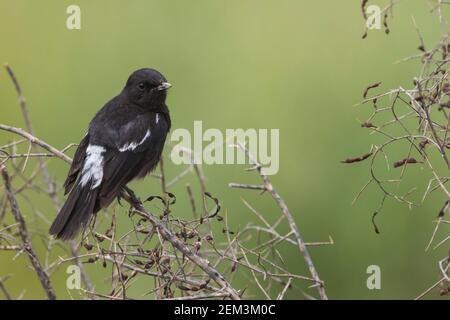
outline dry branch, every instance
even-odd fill
[[[32,247],[31,243],[26,226],[25,221],[19,209],[11,184],[10,177],[8,174],[6,167],[2,165],[0,168],[1,174],[4,181],[5,191],[15,220],[18,224],[19,229],[19,233],[23,243],[23,249],[27,254],[32,265],[37,274],[42,286],[46,293],[47,297],[51,300],[55,300],[56,296],[47,273],[43,268],[37,256]]]
[[[19,98],[19,103],[24,121],[28,132],[29,133],[34,136],[35,134],[29,113],[28,106],[19,82],[11,67],[7,64],[5,64],[5,68],[11,79],[14,85]],[[40,171],[44,178],[44,180],[47,186],[47,192],[52,201],[57,212],[61,209],[62,204],[57,195],[56,190],[56,185],[49,173],[45,162],[42,156],[37,156]],[[81,273],[83,282],[89,292],[93,290],[92,285],[82,263],[77,258],[76,260],[77,265]],[[78,256],[78,249],[76,244],[74,241],[70,241],[70,249],[73,256]],[[30,143],[29,149],[24,166],[25,167],[33,149],[34,149],[34,144]],[[64,150],[67,151],[71,145]]]
[[[379,232],[374,220],[376,215],[382,211],[385,201],[391,199],[405,204],[410,208],[421,205],[431,193],[442,193],[444,205],[438,212],[436,224],[426,249],[431,248],[433,243],[438,242],[434,247],[434,250],[450,242],[450,235],[437,242],[438,229],[442,229],[445,214],[449,212],[450,192],[447,186],[450,164],[447,153],[450,145],[450,114],[448,108],[450,103],[449,82],[450,46],[449,42],[450,32],[447,31],[439,35],[441,39],[433,46],[426,46],[420,31],[413,18],[412,22],[419,37],[418,54],[406,58],[401,61],[417,60],[421,65],[416,76],[411,79],[411,87],[400,87],[370,96],[371,91],[378,91],[380,82],[369,86],[363,92],[364,100],[361,104],[372,104],[373,112],[361,126],[380,136],[385,140],[371,147],[371,152],[360,157],[344,160],[345,163],[355,163],[370,158],[370,179],[356,196],[355,202],[370,184],[376,184],[382,195],[379,206],[372,215],[372,221],[375,227],[375,232]],[[405,178],[416,167],[422,167],[421,173],[425,175],[423,181],[425,191],[421,197],[421,202],[413,200],[414,192],[422,186],[415,183],[406,193],[400,194],[398,187],[406,185]],[[420,299],[440,285],[448,287],[448,265],[444,268],[442,264],[446,261],[447,257],[438,262],[439,271],[442,275],[441,279],[416,298]],[[448,27],[449,22],[442,13],[449,1],[430,0],[431,12],[437,15],[440,24]],[[392,1],[382,10],[385,29],[388,30],[387,22],[397,1]],[[387,178],[381,174],[376,160],[382,157],[387,166],[389,175],[397,175]],[[397,150],[403,150],[404,154],[392,161],[388,158]],[[362,0],[363,17],[367,19],[365,12],[368,1]],[[390,167],[399,169],[390,171]]]
[[[175,247],[185,256],[198,266],[212,279],[220,285],[223,290],[228,293],[229,297],[235,300],[240,300],[239,294],[231,286],[223,276],[215,268],[211,267],[209,261],[200,257],[191,250],[181,241],[175,236],[172,233],[164,224],[147,210],[144,207],[139,199],[138,199],[131,193],[123,196],[134,208],[136,213],[149,220],[152,224],[156,226],[159,232],[164,239],[169,242]]]
[[[328,299],[326,294],[323,282],[320,278],[308,250],[305,242],[302,237],[293,217],[283,199],[274,188],[270,181],[269,177],[264,172],[262,167],[256,159],[242,143],[238,143],[235,147],[239,148],[248,158],[253,166],[253,169],[257,171],[263,181],[263,186],[245,185],[232,183],[228,186],[233,187],[255,190],[254,189],[268,191],[281,210],[284,216],[287,220],[291,230],[294,235],[300,252],[303,256],[311,275],[315,281],[317,289],[322,300],[326,300]]]

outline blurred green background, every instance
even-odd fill
[[[194,120],[202,120],[205,128],[280,128],[280,170],[271,180],[285,199],[307,241],[325,241],[330,234],[336,243],[332,246],[312,248],[311,254],[331,299],[370,299],[413,298],[440,278],[436,262],[448,252],[448,248],[424,252],[434,226],[433,222],[444,200],[437,193],[421,207],[412,209],[389,200],[378,218],[381,234],[373,232],[371,215],[378,205],[382,195],[374,186],[352,207],[351,200],[369,177],[369,163],[347,166],[338,162],[344,158],[365,153],[376,139],[360,128],[359,121],[367,116],[367,106],[355,108],[368,84],[383,80],[383,90],[401,85],[409,86],[419,67],[417,62],[394,64],[399,59],[417,53],[418,41],[411,17],[415,18],[428,45],[435,45],[443,29],[424,1],[405,1],[396,6],[388,37],[383,30],[370,30],[367,39],[361,40],[364,28],[359,1],[264,1],[258,0],[226,1],[42,1],[0,0],[0,62],[9,62],[24,88],[37,136],[60,148],[81,139],[91,118],[104,103],[120,91],[128,75],[135,69],[148,66],[160,70],[173,85],[168,100],[174,127],[192,129]],[[267,196],[258,196],[251,191],[230,190],[226,185],[230,182],[257,182],[252,173],[246,173],[237,164],[204,167],[209,190],[221,199],[233,229],[238,229],[247,223],[243,217],[251,217],[241,200],[241,196],[270,218],[280,213]],[[13,254],[0,253],[0,277],[9,274],[13,276],[7,283],[9,291],[17,297],[26,286],[25,299],[45,298],[34,273],[26,268],[23,257],[12,261]],[[0,123],[23,127],[16,94],[4,69],[0,74]],[[81,30],[67,30],[66,25],[66,9],[71,3],[81,6]],[[382,274],[381,290],[368,290],[366,268],[370,265],[380,265]],[[290,270],[302,272],[305,264],[293,246],[286,261]],[[65,288],[65,275],[62,269],[53,277],[59,298],[71,297]],[[134,184],[137,192],[147,194],[160,189],[155,178]],[[50,162],[51,174],[60,181],[65,177],[67,165],[55,160]],[[178,206],[188,205],[183,182],[171,191],[180,195]],[[104,285],[103,276],[97,268],[87,267],[99,289]],[[55,214],[51,205],[38,208],[51,221]],[[182,169],[168,164],[168,174],[171,178]],[[418,174],[416,180],[422,191],[426,181]],[[11,135],[0,133],[0,143],[11,139]],[[255,288],[249,287],[252,297],[261,297]],[[27,211],[30,205],[22,200],[22,210]],[[298,294],[290,294],[289,299],[303,298]],[[315,295],[315,289],[305,289],[307,293]],[[382,6],[386,1],[372,1]],[[39,194],[32,200],[39,202]]]

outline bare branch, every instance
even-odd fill
[[[25,222],[21,213],[18,206],[11,184],[9,175],[8,175],[6,167],[2,165],[0,169],[4,182],[6,194],[8,198],[14,218],[18,224],[19,229],[19,233],[22,239],[23,247],[29,258],[37,274],[42,286],[44,289],[49,300],[53,300],[57,299],[47,273],[43,268],[41,264],[31,245],[31,241],[29,237]]]
[[[258,162],[255,158],[249,151],[242,143],[238,142],[238,143],[235,147],[239,148],[248,158],[251,162],[263,181],[264,190],[269,192],[272,197],[280,208],[282,212],[287,220],[297,242],[298,247],[305,261],[312,276],[316,282],[316,286],[320,296],[322,300],[328,300],[323,283],[320,278],[312,260],[308,250],[306,244],[301,235],[293,217],[283,199],[279,194],[274,188],[266,174],[264,174],[262,166]],[[231,184],[231,186],[236,186],[236,184]],[[252,187],[251,189],[256,189]]]

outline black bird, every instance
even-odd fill
[[[95,116],[90,123],[88,132],[79,145],[75,153],[71,167],[64,185],[65,189],[65,194],[70,193],[64,205],[50,228],[50,234],[65,241],[74,238],[81,229],[86,227],[90,220],[99,210],[108,206],[115,199],[131,180],[144,177],[152,171],[159,162],[167,134],[170,130],[171,124],[168,107],[165,102],[168,90],[171,86],[162,74],[153,69],[145,68],[133,72],[128,79],[125,86],[119,95],[110,100]]]

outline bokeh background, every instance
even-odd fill
[[[311,249],[312,257],[331,299],[372,299],[413,298],[440,278],[436,261],[449,252],[447,248],[424,252],[434,226],[433,222],[444,200],[437,193],[422,206],[411,210],[399,203],[388,201],[378,218],[381,234],[375,234],[371,221],[372,212],[377,208],[382,195],[376,188],[370,188],[354,206],[351,200],[369,177],[368,162],[350,166],[341,164],[340,159],[365,153],[376,139],[360,128],[360,122],[368,113],[355,105],[362,100],[362,91],[371,83],[383,81],[383,89],[410,84],[419,67],[418,62],[394,63],[404,57],[417,53],[418,39],[412,20],[413,15],[428,45],[436,43],[443,29],[424,1],[405,1],[395,7],[389,36],[382,30],[371,30],[366,40],[360,39],[365,29],[359,1],[265,1],[258,0],[228,1],[51,1],[0,0],[0,62],[7,62],[13,67],[24,89],[37,135],[59,148],[81,139],[91,118],[104,103],[120,91],[128,75],[135,69],[148,66],[160,70],[174,85],[168,99],[174,127],[193,129],[193,120],[202,120],[205,128],[280,128],[280,171],[271,179],[285,199],[307,241],[325,241],[330,235],[336,244]],[[237,229],[252,218],[242,201],[242,196],[270,218],[280,214],[271,201],[250,191],[231,190],[226,186],[230,182],[256,182],[256,178],[238,165],[204,166],[209,190],[221,199],[232,228]],[[44,295],[34,273],[26,267],[24,257],[12,261],[13,254],[0,253],[0,275],[12,275],[7,288],[17,297],[26,286],[25,299],[42,299]],[[0,122],[16,126],[23,126],[15,91],[5,71],[0,71]],[[68,30],[66,9],[71,3],[81,6],[81,30]],[[381,290],[368,290],[366,268],[374,264],[380,266],[382,274]],[[293,246],[285,262],[291,270],[304,271],[304,263]],[[65,272],[61,270],[52,277],[60,298],[71,298],[65,287]],[[159,189],[158,182],[152,178],[132,185],[141,193]],[[59,180],[65,179],[66,165],[56,160],[50,162],[51,174]],[[87,267],[99,289],[104,285],[104,274],[96,268]],[[49,203],[39,209],[50,221],[56,213]],[[181,168],[168,164],[168,176],[174,176]],[[422,191],[426,182],[420,174],[414,178]],[[261,297],[252,284],[247,284],[253,297]],[[0,132],[0,142],[7,142],[12,136]],[[186,206],[188,200],[182,195],[177,206]],[[172,192],[184,194],[184,183]],[[304,298],[298,294],[290,294],[288,299]],[[30,204],[22,200],[24,213]],[[39,194],[31,199],[40,204]]]

